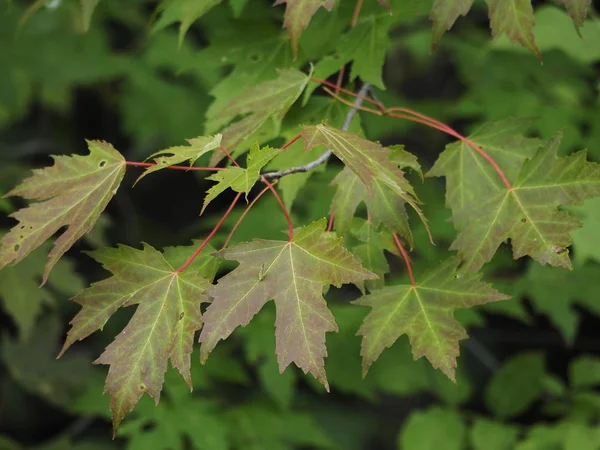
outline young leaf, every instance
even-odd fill
[[[508,180],[514,183],[510,189],[504,186],[490,164],[473,151],[461,146],[450,146],[440,157],[428,175],[446,176],[448,180],[446,199],[453,212],[453,220],[460,233],[450,248],[459,251],[464,261],[463,269],[474,272],[491,259],[501,243],[507,239],[511,239],[515,260],[527,254],[540,263],[571,268],[567,248],[571,242],[569,232],[579,227],[579,222],[565,211],[558,211],[557,206],[576,204],[586,199],[600,195],[600,166],[586,161],[586,152],[582,151],[563,158],[556,157],[560,139],[559,135],[539,149],[532,159],[524,162],[525,157],[531,152],[533,143],[523,138],[515,138],[513,148],[507,147],[508,143],[491,145],[491,153],[486,143],[482,145],[502,168]]]
[[[306,126],[303,135],[306,151],[322,144],[331,149],[336,156],[355,174],[371,196],[383,186],[388,188],[403,201],[409,204],[419,215],[426,225],[426,221],[417,204],[413,188],[404,177],[404,174],[390,158],[392,154],[392,150],[384,147],[377,143],[366,140],[353,133],[340,130],[322,124],[315,126]],[[390,200],[389,194],[383,193],[383,199],[377,200],[378,207]],[[347,216],[351,206],[347,205],[344,209]]]
[[[399,337],[406,334],[409,338],[415,360],[425,355],[435,369],[439,369],[453,381],[455,376],[456,360],[459,354],[459,341],[468,337],[466,331],[453,317],[454,310],[506,299],[510,297],[500,293],[485,283],[480,281],[481,275],[475,274],[458,275],[456,269],[459,262],[458,258],[450,258],[429,274],[422,282],[415,285],[400,285],[387,287],[360,298],[354,303],[373,307],[358,332],[363,337],[361,353],[363,357],[363,374],[367,373],[370,365],[376,360],[386,347],[390,347]]]
[[[246,90],[240,95],[232,99],[209,118],[218,119],[227,123],[239,115],[247,116],[240,120],[229,125],[222,131],[223,137],[222,145],[227,149],[232,151],[260,130],[271,118],[278,130],[281,120],[287,111],[300,95],[308,82],[309,78],[306,74],[294,69],[289,68],[280,70],[278,78],[264,82]],[[215,165],[225,157],[221,152],[215,152],[211,160],[211,164]]]
[[[571,17],[579,35],[581,36],[580,29],[587,15],[588,9],[590,8],[592,1],[590,0],[557,0],[564,5],[570,17]]]
[[[370,194],[356,174],[346,167],[337,175],[332,184],[338,186],[332,203],[331,212],[335,214],[335,226],[337,231],[344,232],[347,228],[359,204],[364,201],[373,223],[376,228],[383,224],[392,232],[398,233],[407,239],[409,245],[413,245],[412,235],[408,222],[408,217],[405,207],[405,201],[380,178],[375,178],[372,183],[373,190]],[[395,148],[390,159],[393,163],[402,167],[411,167],[421,175],[420,167],[414,156],[400,148]]]
[[[248,194],[254,185],[258,180],[260,175],[260,171],[280,150],[276,148],[268,147],[261,148],[257,143],[254,148],[250,151],[247,157],[247,168],[245,169],[238,167],[231,167],[223,171],[220,171],[206,178],[219,183],[209,189],[205,198],[201,214],[203,213],[205,209],[211,201],[228,188]]]
[[[112,314],[121,307],[139,304],[130,322],[94,363],[111,365],[106,381],[105,393],[110,394],[114,433],[127,412],[133,408],[146,391],[158,404],[168,360],[177,368],[191,389],[190,356],[192,350],[194,333],[202,327],[200,304],[209,300],[204,292],[216,270],[214,257],[199,257],[182,273],[176,271],[184,259],[185,247],[166,249],[163,254],[145,244],[142,250],[124,246],[99,250],[89,254],[114,275],[97,283],[76,295],[72,300],[81,304],[83,308],[71,322],[72,326],[59,357],[77,340],[81,340],[103,327]]]
[[[490,24],[492,32],[494,38],[504,32],[512,42],[516,41],[536,55],[541,60],[541,54],[535,42],[535,38],[533,28],[535,21],[531,0],[487,0],[489,11]]]
[[[241,263],[238,267],[220,280],[217,285],[210,288],[208,292],[213,299],[204,316],[205,325],[200,336],[201,348],[201,360],[205,361],[220,339],[226,339],[237,326],[245,326],[267,301],[273,299],[276,305],[276,347],[280,372],[293,362],[305,372],[310,372],[328,389],[323,359],[327,354],[325,346],[325,332],[337,331],[338,327],[322,295],[323,288],[331,284],[338,286],[344,283],[357,283],[363,280],[376,278],[376,275],[361,267],[352,254],[343,248],[342,239],[325,231],[327,221],[322,219],[300,229],[291,242],[260,240],[242,244],[217,252],[218,256]]]
[[[446,31],[450,30],[460,15],[466,16],[472,5],[474,0],[436,0],[431,11],[430,18],[433,22],[433,27],[432,50],[436,47],[441,38]]]
[[[88,141],[90,154],[86,156],[54,156],[55,164],[51,167],[33,170],[34,174],[6,195],[17,196],[40,201],[10,214],[21,223],[12,228],[0,242],[0,269],[13,261],[19,262],[63,227],[68,227],[55,242],[49,254],[41,284],[45,283],[51,270],[60,258],[78,239],[91,230],[102,212],[119,187],[125,172],[125,159],[110,144],[99,141]]]
[[[298,50],[298,41],[303,31],[308,25],[314,14],[322,7],[331,12],[336,0],[276,0],[273,6],[286,3],[286,9],[284,19],[284,28],[288,29],[288,34],[290,38],[294,56],[297,56]]]
[[[204,136],[186,140],[190,146],[183,146],[171,147],[157,152],[149,156],[147,159],[154,158],[155,166],[148,167],[137,179],[136,183],[149,174],[166,168],[173,165],[176,165],[189,160],[190,168],[198,158],[207,153],[216,149],[221,145],[222,135],[217,134],[213,136]]]
[[[219,4],[222,0],[174,0],[169,2],[162,12],[161,16],[154,26],[152,31],[157,31],[166,27],[175,22],[181,22],[179,29],[179,46],[181,47],[185,35],[192,24],[211,9],[215,6]]]

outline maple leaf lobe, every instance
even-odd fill
[[[336,0],[276,0],[274,6],[286,3],[286,9],[284,17],[284,28],[288,29],[288,34],[290,38],[294,56],[297,56],[298,50],[298,42],[303,31],[307,27],[316,11],[322,7],[331,12]]]

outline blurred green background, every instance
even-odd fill
[[[146,396],[125,420],[116,440],[111,440],[109,398],[102,395],[106,367],[90,364],[128,321],[132,311],[119,311],[102,331],[73,346],[61,360],[55,359],[77,306],[66,299],[106,274],[81,251],[121,243],[139,247],[141,241],[157,246],[186,245],[208,234],[231,199],[226,196],[201,218],[197,217],[208,182],[192,174],[158,172],[129,190],[140,171],[128,170],[125,182],[97,227],[58,264],[45,288],[38,288],[49,245],[31,254],[22,264],[0,270],[0,449],[199,449],[306,449],[509,450],[600,450],[600,224],[600,200],[571,209],[587,227],[574,233],[574,271],[542,267],[526,259],[513,261],[506,245],[485,268],[486,279],[514,299],[456,314],[472,338],[462,342],[456,386],[423,360],[413,361],[406,336],[381,355],[364,380],[360,373],[359,337],[354,335],[367,310],[347,303],[359,294],[353,287],[329,291],[328,300],[341,332],[328,335],[326,367],[332,393],[327,395],[316,381],[291,366],[280,376],[274,352],[273,304],[217,347],[203,368],[193,353],[194,392],[170,369],[159,406]],[[20,25],[29,2],[0,0],[0,192],[5,193],[28,175],[30,168],[51,164],[50,154],[86,153],[85,138],[109,141],[130,160],[141,161],[155,151],[203,134],[206,113],[215,94],[238,83],[273,78],[275,67],[305,63],[327,51],[330,38],[343,30],[328,26],[329,14],[321,9],[299,42],[304,56],[295,62],[280,26],[283,9],[262,1],[232,0],[221,4],[192,26],[178,49],[178,29],[157,12],[158,2],[138,0],[100,0],[87,30],[80,0],[36,2],[41,7]],[[483,122],[514,117],[534,117],[529,135],[548,139],[562,130],[564,154],[587,147],[590,159],[600,163],[600,20],[593,10],[578,38],[569,16],[552,1],[536,2],[536,38],[545,63],[505,39],[490,40],[485,2],[476,1],[471,13],[443,38],[439,48],[430,54],[431,30],[427,16],[433,1],[411,1],[393,3],[398,19],[391,32],[383,79],[388,89],[377,93],[387,105],[407,106],[447,122],[464,134]],[[444,258],[455,233],[443,202],[444,183],[438,179],[413,180],[437,242],[429,245],[424,229],[415,229],[414,270],[434,265]],[[386,144],[403,143],[428,169],[449,140],[444,134],[411,123],[362,114],[360,119],[368,137]],[[291,213],[298,224],[327,215],[334,189],[327,186],[339,167],[332,163],[300,191]],[[263,197],[234,236],[237,242],[257,237],[278,238],[287,225],[270,196]],[[288,119],[316,114],[343,114],[346,109],[320,92],[306,108],[296,104]],[[11,198],[0,200],[2,231],[14,225],[5,215],[24,204]],[[403,265],[392,257],[391,284],[407,279]],[[217,248],[238,216],[229,218],[213,245]],[[351,11],[355,3],[343,0],[338,8]]]

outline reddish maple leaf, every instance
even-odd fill
[[[0,269],[13,261],[19,262],[63,227],[68,227],[55,241],[45,268],[42,285],[45,283],[51,270],[64,253],[80,238],[91,230],[108,203],[117,191],[125,172],[125,161],[121,154],[109,144],[101,141],[88,141],[90,154],[86,156],[53,156],[55,163],[52,167],[34,170],[32,175],[5,196],[17,196],[40,201],[9,215],[21,222],[8,232],[1,241],[0,256]]]
[[[291,242],[260,240],[242,244],[220,251],[215,255],[240,262],[239,266],[207,291],[214,299],[204,315],[205,324],[200,336],[201,348],[201,359],[203,363],[220,340],[226,338],[240,325],[245,326],[267,301],[274,299],[276,306],[276,348],[280,372],[293,362],[305,372],[310,372],[329,390],[324,365],[326,332],[338,330],[334,317],[328,308],[322,294],[324,286],[331,284],[337,286],[346,283],[355,283],[378,277],[362,267],[350,252],[343,248],[341,238],[325,231],[327,221],[322,219],[300,229]]]
[[[146,244],[141,251],[124,245],[91,252],[91,256],[113,273],[112,277],[94,284],[71,299],[84,307],[71,322],[72,326],[59,357],[77,340],[81,340],[103,327],[110,317],[121,307],[139,305],[129,323],[94,363],[110,364],[104,392],[110,394],[114,434],[125,414],[133,408],[146,391],[158,404],[168,360],[178,369],[191,389],[190,356],[192,351],[194,333],[202,327],[200,304],[208,301],[205,291],[216,271],[218,261],[210,255],[198,257],[182,274],[176,271],[192,250],[188,247],[167,248],[163,254]]]

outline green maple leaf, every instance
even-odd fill
[[[20,264],[7,266],[0,271],[0,297],[3,301],[6,312],[11,315],[19,329],[19,337],[22,342],[29,339],[37,319],[42,311],[44,305],[54,306],[58,296],[52,291],[57,291],[63,294],[72,295],[84,287],[83,282],[76,272],[73,264],[67,257],[58,261],[52,276],[48,279],[48,286],[52,288],[44,287],[40,288],[39,284],[46,260],[46,255],[50,250],[53,243],[49,241],[44,243],[24,259]]]
[[[336,0],[276,0],[275,5],[286,3],[286,9],[284,19],[284,26],[288,31],[294,55],[297,56],[298,50],[298,41],[303,31],[308,25],[314,14],[322,7],[331,12]]]
[[[120,307],[139,305],[129,323],[95,362],[110,365],[104,392],[110,394],[114,433],[127,412],[133,408],[146,391],[158,404],[168,360],[177,368],[191,389],[190,356],[192,350],[194,333],[202,327],[201,303],[209,301],[205,291],[216,271],[216,259],[210,256],[199,257],[182,273],[176,271],[191,251],[191,247],[166,248],[163,254],[145,244],[142,250],[122,246],[90,252],[91,256],[113,273],[112,277],[94,284],[76,295],[72,300],[81,304],[83,308],[75,317],[59,357],[76,341],[81,340],[103,327],[110,317]]]
[[[600,267],[592,264],[577,268],[577,270],[570,271],[549,267],[543,267],[533,263],[528,269],[524,276],[517,281],[506,285],[507,292],[515,297],[527,298],[536,312],[545,314],[561,333],[567,345],[572,345],[575,339],[580,320],[580,314],[575,307],[575,303],[586,308],[596,315],[600,315],[600,306],[597,301],[597,292],[596,281],[600,276]]]
[[[278,78],[261,83],[248,89],[232,99],[217,111],[213,111],[208,119],[217,120],[217,123],[227,123],[239,115],[245,116],[240,120],[229,125],[222,131],[223,138],[222,146],[236,154],[235,150],[246,142],[267,125],[271,125],[278,132],[283,117],[292,104],[296,101],[308,83],[309,77],[305,74],[295,69],[280,69]],[[215,165],[224,158],[223,154],[215,152],[211,160],[211,164]]]
[[[335,214],[335,222],[336,230],[343,232],[347,229],[358,206],[362,201],[367,206],[373,224],[376,228],[383,224],[392,232],[400,234],[406,238],[411,246],[413,245],[412,236],[405,207],[406,201],[381,178],[374,178],[372,182],[372,192],[369,193],[366,186],[356,174],[346,167],[336,177],[331,184],[338,187],[332,203],[331,212]],[[411,167],[421,175],[421,170],[415,156],[399,148],[389,148],[392,152],[390,158],[392,163],[403,168]]]
[[[276,148],[268,147],[261,148],[257,143],[247,156],[247,168],[231,167],[207,177],[208,179],[219,182],[207,191],[201,214],[211,201],[228,188],[230,188],[237,192],[242,192],[248,194],[259,178],[261,169],[281,150]]]
[[[398,252],[395,246],[393,239],[390,234],[382,231],[378,231],[376,226],[374,226],[373,221],[367,221],[360,219],[355,219],[352,225],[351,232],[361,243],[352,246],[352,252],[357,256],[361,263],[365,268],[378,275],[380,279],[368,280],[363,284],[362,282],[357,284],[360,290],[364,293],[364,285],[371,291],[383,288],[385,284],[384,275],[388,273],[390,269],[385,256],[384,251],[397,254]]]
[[[370,83],[383,90],[385,86],[382,79],[382,71],[386,54],[390,46],[390,41],[388,35],[390,27],[395,23],[390,17],[380,17],[370,16],[349,31],[340,41],[337,51],[339,55],[337,61],[342,63],[339,67],[351,61],[352,61],[350,76],[351,82],[357,78]]]
[[[220,339],[226,339],[237,326],[245,326],[267,301],[274,299],[276,307],[276,349],[280,371],[293,362],[305,372],[310,372],[328,389],[324,365],[326,332],[337,331],[338,327],[332,314],[327,307],[322,294],[324,287],[330,284],[338,286],[344,283],[357,283],[363,280],[376,278],[376,275],[364,269],[342,245],[342,240],[331,233],[325,232],[326,220],[322,219],[298,230],[291,242],[260,240],[242,244],[217,252],[218,256],[240,262],[239,266],[229,274],[219,280],[218,284],[207,291],[214,300],[204,315],[205,325],[200,336],[201,348],[201,360],[205,361]]]
[[[306,126],[303,135],[306,151],[322,144],[331,149],[336,156],[342,160],[346,167],[334,181],[339,187],[337,195],[338,199],[334,201],[334,210],[342,212],[342,224],[348,223],[348,219],[353,215],[356,207],[365,196],[361,195],[362,185],[368,194],[365,200],[377,214],[376,222],[389,222],[393,228],[401,230],[406,236],[410,236],[402,203],[407,203],[414,209],[426,225],[426,221],[418,205],[413,188],[404,177],[403,171],[397,167],[399,163],[392,161],[394,150],[362,138],[355,133],[343,131],[322,124],[315,126]],[[349,175],[355,174],[358,181]],[[345,191],[352,189],[352,194]],[[392,216],[398,213],[398,217]]]
[[[572,233],[573,243],[575,250],[575,260],[579,263],[583,263],[590,258],[600,263],[600,240],[598,240],[598,230],[600,230],[600,197],[590,200],[586,201],[583,205],[571,208],[571,209],[581,221],[583,225],[582,228],[576,230]]]
[[[466,16],[469,11],[470,10],[474,0],[436,0],[431,11],[430,18],[433,22],[433,28],[432,49],[435,48],[438,43],[445,32],[451,28],[460,15]]]
[[[556,158],[560,137],[548,141],[545,146],[536,150],[539,141],[525,138],[517,134],[527,123],[519,124],[517,119],[488,124],[470,138],[492,157],[502,169],[513,188],[507,189],[494,169],[482,156],[462,143],[451,144],[440,156],[427,176],[447,176],[446,204],[452,209],[454,223],[460,234],[450,248],[459,251],[464,261],[463,269],[475,271],[490,260],[501,243],[507,239],[512,239],[514,259],[528,255],[541,263],[571,268],[567,248],[571,242],[569,233],[579,227],[579,222],[566,212],[557,210],[558,205],[570,205],[580,203],[586,199],[600,195],[600,170],[597,164],[586,162],[584,151],[562,158]]]
[[[220,0],[173,0],[162,4],[166,4],[159,19],[155,24],[152,31],[154,32],[164,28],[175,22],[181,22],[179,29],[179,46],[181,47],[185,35],[192,24],[215,6],[222,2]]]
[[[564,5],[569,15],[572,19],[578,33],[581,37],[580,28],[582,26],[592,2],[591,0],[558,0],[558,2]]]
[[[182,146],[170,147],[150,155],[147,159],[154,158],[155,166],[148,167],[137,179],[136,183],[149,174],[166,168],[170,166],[179,164],[185,161],[189,161],[190,167],[195,163],[195,161],[203,155],[216,149],[221,145],[222,135],[218,134],[212,136],[203,136],[187,140],[190,146]]]
[[[55,242],[49,254],[41,284],[45,283],[51,270],[61,257],[78,239],[91,230],[102,212],[119,187],[125,172],[125,160],[110,144],[98,141],[88,141],[90,154],[86,156],[54,156],[55,164],[51,167],[33,170],[33,174],[5,196],[17,196],[40,201],[9,215],[21,222],[8,232],[1,241],[0,256],[0,269],[13,261],[19,262],[63,227],[68,227]]]
[[[450,258],[415,285],[405,285],[389,286],[358,299],[355,303],[372,307],[358,332],[363,338],[361,352],[363,359],[363,375],[386,347],[390,347],[400,336],[407,334],[410,341],[414,358],[426,357],[435,369],[439,369],[453,381],[459,349],[459,341],[468,337],[466,331],[453,316],[454,310],[502,300],[510,298],[480,281],[481,275],[475,274],[458,275],[456,269],[459,262],[458,258]]]
[[[488,4],[491,30],[494,38],[504,32],[512,42],[516,41],[536,55],[541,61],[541,54],[535,42],[535,38],[533,28],[535,21],[531,0],[486,0]]]

